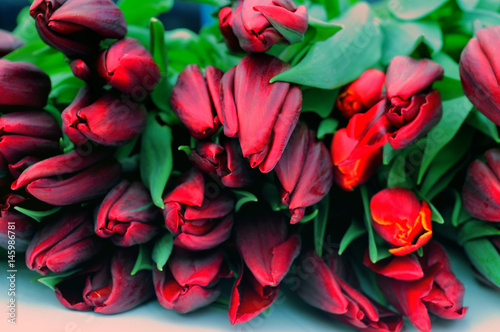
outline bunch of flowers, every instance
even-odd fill
[[[479,280],[499,290],[500,282],[500,192],[500,139],[497,128],[500,123],[499,61],[494,56],[500,44],[500,25],[475,20],[482,15],[475,2],[383,2],[373,6],[358,1],[342,1],[242,0],[219,4],[217,21],[203,28],[199,35],[183,29],[166,31],[156,16],[170,9],[169,0],[140,10],[140,1],[82,0],[36,0],[19,17],[20,24],[12,34],[0,30],[0,243],[11,262],[16,253],[25,252],[26,267],[41,274],[38,280],[53,289],[58,300],[69,309],[111,314],[127,311],[155,298],[165,308],[184,314],[212,304],[226,308],[231,325],[248,322],[275,303],[281,287],[345,324],[362,331],[402,331],[405,317],[420,331],[431,331],[431,314],[445,319],[463,319],[468,309],[463,303],[465,288],[451,268],[445,248],[464,250]]]

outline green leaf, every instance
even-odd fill
[[[142,270],[152,270],[151,253],[151,251],[148,246],[144,245],[139,245],[139,250],[137,259],[131,272],[131,276],[133,276],[138,272]]]
[[[477,10],[468,11],[464,12],[461,19],[459,23],[461,24],[463,31],[469,34],[473,34],[475,32],[474,27],[474,22],[480,22],[482,26],[488,27],[491,26],[500,25],[500,14],[495,12],[490,11],[481,9],[475,9]]]
[[[327,194],[320,202],[316,204],[317,210],[319,211],[317,216],[315,217],[314,224],[314,236],[315,250],[319,257],[322,257],[323,245],[326,228],[328,220],[329,208],[329,194]]]
[[[393,158],[401,153],[401,150],[396,150],[389,145],[391,144],[385,144],[383,147],[383,164],[388,166],[393,159]]]
[[[174,238],[171,233],[167,233],[157,240],[153,248],[152,255],[152,259],[156,264],[156,266],[159,271],[163,271],[163,268],[167,262],[170,256],[173,249],[173,244]]]
[[[390,169],[387,180],[387,187],[401,187],[411,189],[413,185],[407,173],[406,168],[406,156],[402,154],[396,157]]]
[[[340,25],[335,23],[325,22],[317,19],[313,17],[309,17],[308,24],[310,28],[314,29],[315,35],[313,41],[317,42],[326,40],[330,38],[344,28]]]
[[[42,41],[38,41],[26,45],[10,53],[3,58],[12,61],[19,61],[28,62],[36,65],[50,76],[51,80],[54,80],[54,75],[62,72],[71,73],[70,67],[66,62],[65,57],[62,53],[45,45]],[[55,85],[56,81],[51,83]]]
[[[461,10],[462,9],[464,11],[469,11],[475,9],[478,5],[481,0],[457,0],[457,3]]]
[[[280,211],[284,209],[288,209],[288,207],[281,202],[281,196],[277,186],[269,182],[265,182],[261,187],[261,194],[266,202],[268,203],[273,211]]]
[[[162,196],[173,167],[172,150],[172,133],[170,128],[165,124],[160,123],[154,114],[150,114],[148,117],[147,127],[142,137],[140,156],[140,172],[142,181],[150,190],[152,199],[155,205],[161,208],[164,208]]]
[[[161,110],[168,113],[173,112],[171,109],[169,104],[171,89],[168,78],[168,65],[167,50],[165,42],[165,33],[163,25],[159,20],[152,18],[149,25],[150,31],[150,37],[151,53],[155,62],[158,66],[160,70],[160,80],[158,84],[152,92],[151,97],[155,105]]]
[[[434,206],[430,200],[426,200],[429,205],[430,209],[432,213],[431,217],[431,221],[434,221],[440,224],[444,224],[445,222],[445,221],[438,209]]]
[[[37,221],[37,222],[41,222],[44,218],[52,215],[56,213],[61,210],[61,207],[55,207],[52,209],[44,211],[39,211],[26,209],[15,205],[14,209],[19,212]]]
[[[151,18],[159,15],[159,14],[168,12],[173,6],[175,0],[120,0],[117,4],[124,14],[127,25],[147,26]]]
[[[493,223],[488,221],[473,219],[463,225],[460,230],[458,239],[459,243],[463,245],[466,242],[472,240],[489,236],[496,236],[500,235],[500,229]]]
[[[460,81],[459,69],[459,65],[448,55],[445,53],[441,52],[436,54],[432,57],[432,60],[438,63],[443,67],[444,71],[444,77],[445,77],[458,81]]]
[[[493,139],[496,143],[500,143],[500,138],[497,126],[483,114],[478,111],[479,110],[474,109],[469,115],[466,121],[467,123],[483,133],[487,136]]]
[[[34,19],[30,16],[29,11],[30,6],[26,6],[20,11],[17,17],[17,25],[15,29],[11,32],[16,36],[22,40],[27,44],[35,42],[39,42],[41,41],[36,28]]]
[[[451,218],[452,224],[454,227],[458,227],[459,223],[460,215],[463,207],[462,202],[461,196],[459,192],[456,189],[452,188],[452,191],[454,195],[455,200],[455,204],[453,206],[452,214]]]
[[[413,20],[417,19],[422,18],[430,14],[445,4],[449,0],[421,0],[417,1],[413,0],[394,0],[389,2],[389,11],[395,16],[401,19],[406,20]]]
[[[55,274],[46,276],[42,276],[36,279],[39,282],[50,288],[53,291],[55,291],[55,286],[66,278],[77,273],[82,271],[83,269],[81,268],[79,269],[60,274]]]
[[[500,287],[500,256],[495,246],[486,238],[482,238],[480,239],[472,240],[465,243],[464,246],[465,251],[471,262],[478,271],[487,279],[493,283],[496,287]]]
[[[324,41],[313,44],[303,59],[296,65],[290,69],[272,78],[270,82],[283,81],[296,83],[323,89],[332,89],[340,87],[356,79],[366,70],[376,65],[381,56],[382,36],[380,29],[369,6],[365,3],[358,3],[339,19],[331,22],[337,24],[344,25],[344,29],[337,33],[332,37]]]
[[[456,165],[441,178],[432,188],[427,194],[427,199],[431,200],[435,197],[441,192],[446,189],[453,179],[457,174],[458,173],[467,166],[469,162],[469,158],[463,158],[461,162]]]
[[[250,192],[241,190],[233,190],[234,195],[235,193],[236,198],[235,211],[238,212],[244,204],[251,202],[256,202],[259,200],[258,199],[255,195]]]
[[[364,221],[365,219],[365,226],[367,230],[368,234],[368,238],[369,244],[368,242],[369,255],[371,262],[375,263],[379,260],[378,255],[377,245],[376,245],[374,233],[371,222],[371,216],[369,200],[368,193],[365,185],[361,185],[360,188],[365,216]]]
[[[314,219],[318,216],[319,212],[315,205],[315,207],[313,208],[313,212],[312,212],[308,214],[303,216],[303,217],[299,222],[300,224],[304,224]]]
[[[319,125],[317,133],[317,137],[320,141],[324,139],[326,135],[330,134],[334,134],[339,123],[340,122],[336,119],[332,118],[329,118],[322,120]]]
[[[358,238],[368,232],[365,226],[358,220],[359,219],[353,218],[350,225],[348,229],[344,235],[340,243],[339,250],[339,255],[343,255],[342,254],[351,243]]]
[[[319,115],[322,119],[328,118],[333,111],[339,90],[338,89],[332,90],[319,89],[313,88],[303,90],[303,97],[302,112],[313,112]]]

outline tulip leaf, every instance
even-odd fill
[[[432,60],[438,63],[443,67],[444,71],[444,77],[445,77],[458,81],[460,81],[459,69],[459,66],[448,54],[441,52],[436,54],[432,57]]]
[[[125,17],[126,22],[128,25],[147,26],[150,20],[150,18],[158,16],[159,14],[168,12],[172,8],[174,4],[174,0],[120,0],[117,4],[122,11]]]
[[[452,215],[451,219],[453,227],[458,227],[459,225],[459,221],[461,218],[461,213],[463,209],[462,201],[460,193],[455,189],[453,187],[452,190],[455,199],[455,203],[453,206]]]
[[[163,268],[167,262],[172,252],[173,248],[174,237],[171,233],[167,233],[157,240],[154,245],[152,253],[152,260],[156,263],[156,267],[159,271],[163,271]]]
[[[383,164],[385,165],[389,165],[391,161],[392,161],[394,157],[401,153],[401,150],[396,150],[389,144],[385,144],[383,147]]]
[[[463,158],[461,162],[456,165],[441,178],[432,188],[429,192],[428,192],[426,197],[430,200],[431,200],[441,192],[446,189],[455,176],[463,169],[466,167],[469,162],[469,158]]]
[[[326,40],[333,36],[343,28],[341,25],[333,23],[321,21],[313,17],[309,17],[308,22],[309,28],[315,29],[315,35],[313,40],[317,42]]]
[[[493,223],[488,221],[473,219],[463,225],[460,230],[458,237],[458,242],[462,245],[468,241],[489,236],[500,236],[500,229]]]
[[[389,2],[389,10],[392,14],[398,18],[405,20],[413,20],[417,19],[422,18],[430,14],[448,2],[448,0],[421,0],[417,1],[413,0],[394,0]]]
[[[369,198],[367,189],[365,185],[361,185],[360,187],[365,216],[365,223],[366,229],[368,233],[368,247],[370,260],[375,263],[382,259],[389,257],[391,254],[385,246],[385,242],[374,231],[372,225],[372,220],[371,215]],[[381,244],[379,249],[377,243],[377,241]]]
[[[45,276],[41,276],[35,280],[37,281],[48,287],[53,291],[55,291],[55,286],[68,277],[80,272],[84,269],[82,268],[60,274],[53,274]]]
[[[238,212],[244,204],[251,202],[256,202],[259,200],[258,199],[255,195],[250,192],[241,190],[234,190],[232,191],[236,197],[235,211]]]
[[[160,123],[154,114],[149,114],[146,129],[142,137],[140,156],[140,172],[142,181],[150,190],[152,199],[155,205],[163,209],[164,207],[162,196],[173,167],[172,150],[172,133],[170,127],[163,123]]]
[[[328,118],[333,111],[338,94],[339,90],[338,89],[332,90],[319,89],[313,88],[303,90],[303,97],[302,112],[313,112],[317,114],[324,119]]]
[[[281,81],[296,83],[323,89],[332,89],[340,87],[355,80],[366,70],[377,64],[381,57],[382,35],[379,27],[369,6],[365,3],[358,3],[340,18],[330,22],[335,24],[344,25],[343,29],[327,40],[314,43],[301,61],[290,69],[272,78],[270,82]]]
[[[500,25],[500,14],[495,12],[490,11],[481,9],[477,9],[475,10],[467,11],[463,13],[460,23],[462,28],[466,33],[473,34],[475,31],[475,22],[479,22],[483,26],[489,27],[490,26]]]
[[[308,222],[316,218],[319,213],[318,208],[317,210],[316,206],[314,207],[313,208],[313,212],[310,213],[304,216],[303,217],[299,222],[301,224],[307,223]]]
[[[496,124],[494,123],[476,109],[474,109],[469,115],[466,121],[468,124],[485,134],[487,136],[493,139],[496,143],[500,143],[500,138]]]
[[[132,276],[136,275],[139,271],[144,270],[152,270],[151,252],[150,248],[146,245],[139,245],[139,250],[137,258],[133,268],[131,272],[131,276]]]
[[[438,209],[434,206],[430,200],[427,200],[427,204],[428,203],[432,214],[431,215],[431,221],[434,221],[440,224],[444,224],[445,222],[445,221]]]
[[[346,232],[342,238],[342,239],[339,246],[339,255],[343,255],[342,254],[352,242],[358,238],[368,232],[367,231],[367,230],[361,222],[357,218],[353,218],[349,227]]]
[[[406,157],[404,154],[400,154],[395,158],[388,174],[387,183],[387,187],[399,187],[411,189],[413,185],[407,173],[406,164]]]
[[[315,250],[319,257],[322,257],[324,238],[327,224],[328,220],[330,200],[329,199],[329,194],[327,194],[319,203],[315,204],[317,209],[318,213],[314,221],[314,238]]]
[[[486,237],[465,242],[464,247],[465,251],[471,262],[480,273],[497,287],[500,287],[500,256],[497,249],[495,247]]]
[[[139,139],[139,136],[137,136],[133,138],[126,144],[117,148],[115,153],[114,154],[115,159],[116,159],[121,162],[123,160],[129,158],[137,143]]]
[[[17,17],[17,24],[15,28],[12,33],[26,43],[40,42],[41,40],[38,34],[34,21],[29,12],[30,6],[26,6],[20,11]]]
[[[31,210],[17,206],[15,206],[14,209],[19,212],[37,221],[37,222],[41,222],[45,217],[50,216],[56,213],[61,210],[61,207],[54,207],[53,209],[42,211]]]
[[[288,207],[282,203],[280,193],[277,187],[273,184],[269,182],[265,182],[261,187],[261,194],[264,199],[270,206],[273,211],[280,211],[286,209],[288,209]]]
[[[319,125],[317,133],[317,137],[320,141],[324,139],[326,135],[330,134],[334,134],[338,126],[339,122],[337,119],[332,118],[329,118],[322,120]]]

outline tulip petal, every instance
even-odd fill
[[[364,256],[363,263],[373,271],[381,275],[391,278],[407,281],[416,280],[421,279],[424,275],[421,265],[415,255],[394,256],[382,260],[376,263],[372,263],[370,259],[367,250]]]
[[[174,240],[174,245],[178,246],[178,247],[196,251],[201,250],[206,250],[211,249],[217,246],[225,241],[230,237],[233,224],[233,215],[228,215],[216,224],[215,227],[205,234],[203,235],[197,235],[189,234],[185,232],[179,234]]]

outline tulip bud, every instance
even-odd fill
[[[43,224],[41,229],[35,234],[26,252],[26,264],[31,270],[35,270],[44,275],[50,272],[59,273],[69,271],[77,267],[81,264],[95,257],[103,247],[103,242],[93,233],[93,220],[90,212],[82,209],[70,209],[54,216],[50,221]]]
[[[228,49],[233,52],[243,52],[243,49],[240,47],[238,38],[236,36],[233,31],[233,24],[234,16],[233,11],[231,7],[225,7],[220,10],[219,15],[219,26],[221,33],[224,37],[224,41]]]
[[[153,238],[157,233],[158,228],[156,223],[161,216],[160,211],[154,206],[149,192],[145,186],[140,182],[131,182],[123,179],[117,186],[112,189],[106,196],[98,209],[95,225],[95,231],[97,235],[103,238],[111,238],[114,244],[121,246],[130,246],[147,242]]]
[[[498,86],[498,77],[500,77],[500,68],[497,57],[497,46],[500,41],[500,26],[491,26],[475,31],[476,37],[469,40],[461,55],[460,62],[460,75],[463,89],[466,95],[475,107],[489,119],[497,125],[500,125],[500,89]]]
[[[229,238],[233,223],[233,217],[231,213],[234,206],[233,200],[228,193],[215,186],[215,192],[208,190],[209,186],[207,183],[207,192],[205,188],[205,181],[201,172],[194,168],[180,176],[178,185],[169,193],[165,195],[163,199],[165,206],[163,213],[165,218],[165,224],[168,230],[175,236],[174,245],[191,250],[207,250],[215,247]]]
[[[47,44],[59,50],[71,58],[84,57],[96,55],[99,50],[99,42],[105,39],[120,39],[126,36],[127,30],[126,24],[122,11],[110,0],[35,0],[30,7],[30,15],[35,19],[36,27],[41,39]]]
[[[7,31],[0,29],[0,58],[21,47],[25,45],[25,43],[20,39],[11,33]]]
[[[41,108],[47,104],[48,96],[51,90],[51,82],[49,76],[35,65],[24,62],[12,62],[4,59],[0,59],[0,91],[3,91],[0,95],[0,110],[16,107]]]
[[[496,149],[490,149],[484,155],[486,158],[486,163],[480,160],[475,160],[470,164],[462,191],[462,195],[464,207],[473,217],[484,220],[496,222],[500,222],[500,194],[498,190],[500,174],[500,150]]]
[[[217,299],[220,294],[221,290],[218,284],[218,278],[226,277],[231,274],[224,263],[222,249],[198,252],[191,252],[181,248],[175,247],[168,261],[168,267],[161,272],[155,268],[153,272],[153,277],[156,295],[161,305],[168,309],[172,309],[180,313],[187,313],[208,305]]]
[[[292,134],[287,146],[275,169],[281,185],[281,199],[283,203],[288,206],[290,210],[291,218],[290,223],[294,224],[300,221],[304,215],[306,208],[320,201],[328,193],[332,186],[333,182],[333,166],[331,158],[323,142],[316,140],[316,133],[309,130],[304,123],[299,123]]]
[[[220,127],[220,106],[219,87],[221,78],[223,74],[222,71],[212,66],[207,66],[205,70],[205,78],[196,64],[186,66],[180,74],[171,94],[170,104],[174,112],[185,125],[193,137],[200,139],[208,138],[214,134]]]
[[[264,52],[268,50],[275,44],[280,41],[284,41],[290,44],[302,42],[308,26],[308,17],[306,7],[302,5],[298,7],[290,0],[278,0],[274,1],[266,0],[246,0],[235,3],[236,8],[232,8],[232,17],[228,20],[221,19],[231,16],[228,10],[221,11],[220,17],[220,29],[224,36],[229,36],[228,44],[233,45],[234,40],[228,30],[232,28],[234,35],[238,38],[240,47],[249,53],[258,52]]]
[[[238,137],[244,158],[248,158],[252,168],[259,166],[260,171],[266,173],[272,171],[283,153],[299,117],[302,104],[302,94],[299,87],[285,82],[268,83],[271,78],[288,69],[289,65],[274,57],[264,54],[249,55],[242,59],[239,64],[224,75],[221,81],[221,107],[222,113],[219,117],[223,122],[225,135],[229,137]]]
[[[373,196],[370,202],[370,207],[372,218],[372,225],[375,231],[386,241],[395,247],[388,251],[395,255],[405,255],[416,250],[428,242],[432,236],[431,215],[431,211],[429,205],[424,200],[421,204],[415,195],[411,190],[404,188],[388,188],[379,192]]]
[[[114,146],[126,144],[129,140],[143,132],[145,128],[147,120],[147,112],[139,105],[128,100],[116,90],[104,91],[97,93],[91,91],[89,87],[85,86],[79,92],[75,99],[62,113],[63,127],[64,132],[74,144],[81,145],[91,140],[103,145]]]
[[[336,103],[336,107],[345,118],[350,119],[355,113],[363,113],[365,112],[376,104],[384,97],[383,92],[383,88],[385,77],[385,73],[376,69],[369,69],[362,74],[357,80],[344,87],[339,93]]]
[[[9,240],[12,240],[12,234],[15,234],[15,250],[19,252],[25,252],[37,228],[37,222],[33,219],[13,209],[27,199],[17,194],[7,194],[4,198],[4,202],[0,203],[0,246],[8,251],[9,245]]]
[[[131,275],[138,253],[137,247],[125,248],[116,247],[111,255],[107,255],[96,263],[87,267],[83,271],[70,276],[55,285],[55,293],[58,300],[67,308],[82,311],[92,310],[102,314],[115,314],[130,310],[149,300],[154,293],[151,271],[143,270]]]

